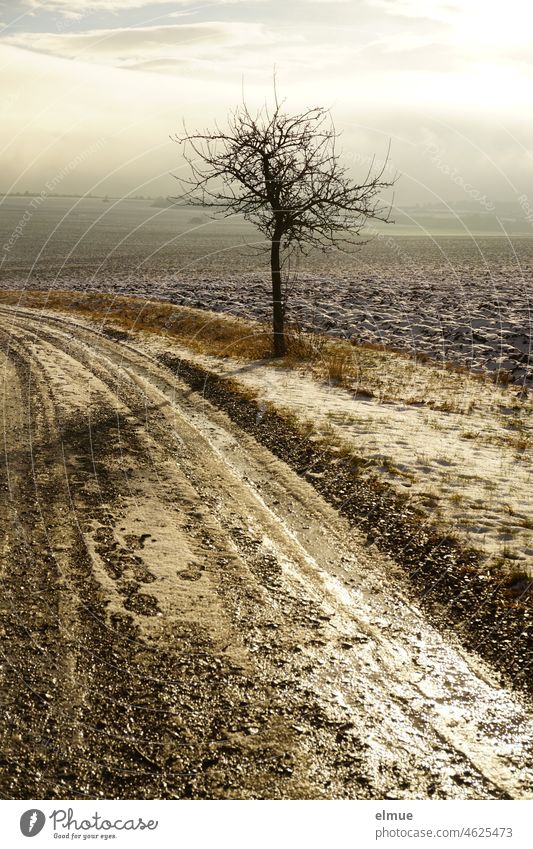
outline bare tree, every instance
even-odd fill
[[[388,160],[373,175],[374,161],[362,182],[356,183],[350,179],[347,167],[342,165],[336,147],[339,135],[326,108],[314,108],[295,115],[286,114],[276,95],[273,109],[265,107],[253,115],[244,103],[230,114],[226,128],[173,136],[174,140],[184,145],[184,156],[190,167],[190,178],[179,178],[184,186],[183,198],[188,202],[218,209],[226,216],[239,214],[258,227],[269,241],[272,284],[273,356],[282,356],[287,352],[284,328],[286,303],[282,295],[282,257],[293,249],[304,251],[311,248],[348,247],[368,219],[389,220],[390,207],[383,204],[379,194],[395,182],[383,179]]]

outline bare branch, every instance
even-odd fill
[[[266,105],[255,114],[251,113],[245,101],[230,113],[226,127],[189,133],[184,124],[184,134],[172,137],[183,147],[184,157],[189,167],[189,176],[177,178],[184,189],[179,200],[212,208],[225,216],[238,214],[255,225],[271,244],[271,260],[275,313],[277,308],[282,267],[281,250],[305,252],[313,248],[324,250],[331,246],[345,250],[355,244],[354,237],[359,236],[368,220],[390,221],[392,205],[384,202],[381,193],[395,184],[397,177],[386,179],[386,171],[389,165],[390,143],[382,167],[376,171],[374,158],[362,182],[354,182],[341,162],[337,147],[338,134],[328,109],[316,106],[294,116],[283,112],[284,101],[279,101],[274,71],[274,102],[272,110]],[[278,316],[278,335],[283,325],[283,315]]]

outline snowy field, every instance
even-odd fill
[[[531,306],[533,290],[533,235],[472,234],[456,220],[449,234],[441,225],[435,236],[419,227],[392,225],[350,254],[310,255],[291,269],[289,318],[305,329],[324,331],[334,335],[413,351],[480,370],[501,371],[504,377],[533,387],[533,365],[531,353]],[[240,221],[212,221],[198,208],[164,209],[149,201],[20,197],[2,199],[0,206],[0,243],[1,285],[6,288],[19,287],[95,290],[166,299],[172,302],[262,319],[269,317],[268,256],[257,232]]]

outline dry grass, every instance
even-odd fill
[[[323,335],[301,331],[297,326],[291,325],[287,333],[287,355],[280,364],[290,368],[306,365],[316,377],[326,380],[330,383],[350,389],[354,389],[373,398],[374,392],[363,378],[363,371],[361,367],[361,349],[356,349],[352,343],[346,340],[336,340]]]
[[[0,292],[0,304],[12,304],[39,309],[52,309],[72,312],[100,322],[103,328],[137,329],[173,337],[195,351],[221,357],[242,357],[255,360],[268,357],[270,353],[270,330],[262,324],[233,317],[158,301],[147,301],[141,298],[125,296],[113,296],[102,293],[76,293],[53,290],[49,292],[33,291],[24,292],[12,291]]]
[[[469,414],[476,408],[481,383],[493,385],[491,378],[473,374],[464,369],[447,364],[443,366],[423,355],[414,356],[371,344],[356,345],[347,340],[333,339],[323,335],[304,332],[292,324],[287,330],[287,355],[282,360],[271,357],[271,331],[269,325],[228,315],[134,297],[91,292],[83,293],[56,290],[46,291],[31,291],[7,290],[0,293],[0,303],[73,312],[99,322],[103,328],[137,329],[171,337],[193,351],[222,358],[234,358],[254,361],[270,359],[273,364],[290,368],[304,367],[316,377],[382,403],[393,402],[429,408],[442,412]],[[519,431],[516,441],[517,451],[528,447]],[[497,392],[508,395],[509,389],[499,386]]]
[[[103,328],[130,330],[136,329],[170,336],[196,352],[224,358],[267,359],[271,357],[271,331],[268,325],[227,315],[135,297],[92,292],[84,293],[57,290],[45,291],[29,291],[7,290],[0,292],[0,303],[40,309],[48,309],[72,312],[99,322]],[[307,365],[317,377],[348,388],[356,387],[370,397],[375,394],[369,386],[363,386],[361,360],[368,368],[368,377],[382,368],[390,355],[369,347],[364,355],[347,341],[330,339],[322,335],[302,332],[296,326],[289,326],[287,332],[287,356],[274,362],[288,368]]]

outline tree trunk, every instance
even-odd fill
[[[275,357],[281,357],[285,355],[286,351],[286,344],[284,332],[284,309],[282,299],[282,287],[281,264],[281,235],[275,232],[272,240],[271,251],[272,296],[273,318],[273,353]]]

